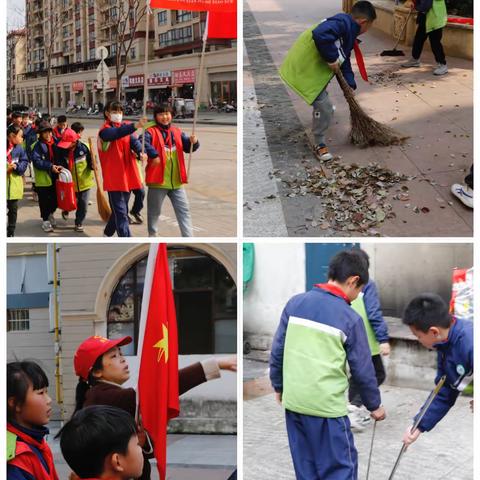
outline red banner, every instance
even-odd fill
[[[210,12],[208,18],[208,38],[237,39],[237,16],[236,12]]]
[[[235,12],[237,9],[237,0],[150,0],[150,4],[152,8],[162,8],[172,10],[204,11],[227,12]]]
[[[170,71],[166,71],[162,72],[158,72],[152,73],[149,76],[148,81],[148,85],[151,86],[167,86],[171,85],[171,79],[172,79]]]
[[[143,87],[144,85],[144,75],[142,74],[138,74],[136,75],[130,75],[128,78],[128,86],[131,87]]]
[[[175,70],[171,73],[173,73],[173,84],[175,85],[179,85],[195,83],[195,69],[184,69],[182,70]]]

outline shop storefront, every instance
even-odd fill
[[[149,99],[155,104],[157,104],[168,101],[172,94],[172,90],[171,86],[172,82],[172,71],[161,71],[159,72],[154,72],[149,75],[148,82]]]
[[[172,83],[173,95],[177,97],[189,99],[194,99],[194,89],[196,78],[196,69],[182,69],[180,70],[173,70],[172,75]]]
[[[227,72],[223,73],[209,73],[210,88],[210,92],[212,103],[217,105],[225,102],[231,104],[237,102],[237,89],[236,72]]]
[[[128,103],[134,101],[143,101],[144,79],[144,74],[137,74],[135,75],[130,75],[127,77],[123,77],[128,79],[128,83],[126,88],[124,89],[125,93],[125,101]]]
[[[73,100],[76,105],[80,105],[87,102],[84,96],[85,82],[81,81],[76,81],[72,83]]]

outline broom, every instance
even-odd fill
[[[357,101],[353,91],[344,78],[340,70],[336,74],[337,80],[343,92],[350,109],[351,126],[350,139],[351,143],[364,147],[378,145],[387,146],[401,143],[409,137],[397,132],[388,126],[376,121],[367,115]]]
[[[109,203],[105,195],[99,175],[97,161],[94,148],[93,147],[93,142],[91,136],[88,139],[92,159],[92,163],[95,179],[97,186],[96,196],[97,198],[97,206],[98,212],[103,221],[106,222],[108,221],[112,213]]]

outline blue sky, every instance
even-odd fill
[[[18,28],[24,26],[25,22],[25,0],[7,0],[7,29],[10,30]]]

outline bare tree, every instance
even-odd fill
[[[115,61],[117,87],[116,88],[116,98],[120,102],[121,92],[121,82],[127,68],[128,58],[139,27],[146,16],[147,10],[147,0],[118,0],[118,21],[116,31],[112,32],[112,36],[113,44],[116,44]]]

